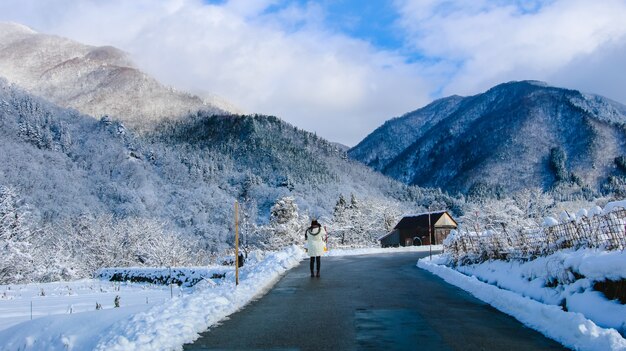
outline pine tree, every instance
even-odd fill
[[[283,197],[277,201],[270,211],[270,222],[268,230],[269,238],[268,242],[271,248],[279,248],[288,245],[301,243],[303,239],[304,218],[301,218],[298,207],[293,197]]]
[[[352,227],[350,210],[350,205],[348,205],[343,195],[344,194],[340,194],[336,204],[334,208],[332,225],[333,231],[333,236],[337,237],[341,245],[346,245],[346,237],[349,231]]]

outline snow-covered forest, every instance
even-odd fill
[[[405,185],[382,175],[347,157],[345,150],[311,133],[297,129],[275,117],[258,115],[214,115],[201,111],[176,119],[163,121],[140,133],[105,115],[98,119],[59,107],[5,82],[0,82],[0,169],[1,237],[0,282],[18,282],[67,280],[90,276],[99,268],[109,266],[149,266],[207,264],[233,247],[234,201],[240,202],[242,244],[245,251],[256,249],[273,250],[302,241],[302,233],[312,218],[320,219],[328,228],[330,246],[341,247],[377,246],[376,238],[392,229],[402,214],[447,209],[467,228],[500,229],[504,223],[509,231],[536,225],[546,216],[573,207],[587,206],[597,200],[602,205],[613,198],[609,190],[602,199],[565,179],[549,192],[534,187],[507,194],[487,186],[477,186],[465,195],[449,195],[438,189],[428,189]]]
[[[400,215],[431,204],[460,211],[461,201],[439,191],[410,187],[389,179],[346,157],[345,152],[325,140],[269,116],[211,116],[200,111],[182,120],[163,122],[148,133],[137,133],[107,116],[98,119],[56,106],[2,81],[0,89],[0,171],[2,182],[0,186],[1,244],[1,282],[16,282],[66,280],[89,276],[98,268],[107,266],[204,264],[233,247],[233,202],[241,202],[242,243],[247,250],[254,248],[275,249],[303,240],[299,236],[312,218],[318,218],[330,229],[331,242],[343,245],[370,246],[376,244],[375,238],[389,229]]]
[[[162,122],[149,133],[139,134],[105,115],[98,120],[54,105],[3,82],[0,88],[1,163],[0,202],[2,253],[0,282],[13,282],[65,280],[91,276],[96,269],[107,266],[206,264],[233,246],[233,202],[240,201],[243,249],[276,249],[302,240],[301,235],[312,217],[319,219],[328,227],[330,244],[336,246],[376,246],[376,238],[390,230],[402,214],[425,210],[448,209],[468,227],[499,228],[503,222],[512,229],[538,223],[545,216],[568,205],[554,201],[564,195],[546,193],[539,189],[527,189],[507,196],[479,189],[466,196],[450,196],[439,190],[407,186],[389,179],[346,157],[345,152],[323,139],[269,116],[212,116],[199,112],[181,120]]]

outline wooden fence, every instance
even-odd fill
[[[509,232],[503,227],[501,231],[489,231],[478,233],[460,231],[446,239],[444,243],[444,252],[451,253],[454,264],[465,264],[483,262],[490,259],[530,259],[551,254],[558,250],[570,248],[601,248],[605,250],[626,250],[626,209],[620,208],[606,214],[580,218],[573,221],[550,226],[527,229],[515,232]]]

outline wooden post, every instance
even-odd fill
[[[239,244],[238,223],[238,210],[239,206],[238,201],[235,201],[235,212],[234,216],[235,220],[235,261],[236,277],[235,275],[236,281],[236,287],[239,283]]]
[[[431,224],[431,218],[430,207],[429,209],[428,217],[429,223],[429,245],[429,260],[432,260],[432,241]]]

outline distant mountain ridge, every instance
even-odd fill
[[[180,117],[201,110],[215,114],[238,112],[237,108],[219,100],[205,101],[197,96],[177,91],[163,85],[137,68],[123,51],[110,46],[96,47],[86,45],[61,37],[37,33],[28,27],[18,24],[0,22],[0,76],[35,94],[64,107],[73,108],[83,113],[97,117],[109,115],[121,120],[127,125],[142,130],[163,119]]]
[[[348,152],[349,156],[391,177],[408,184],[430,187],[438,187],[451,192],[468,192],[474,185],[485,184],[511,191],[529,187],[538,187],[547,190],[562,182],[571,180],[598,191],[609,182],[610,177],[623,174],[615,160],[626,153],[626,106],[597,95],[584,94],[578,91],[553,87],[538,81],[522,81],[501,84],[481,94],[468,97],[454,96],[438,100],[422,108],[386,122]],[[562,167],[569,178],[557,173],[554,163],[554,153],[565,156]]]

